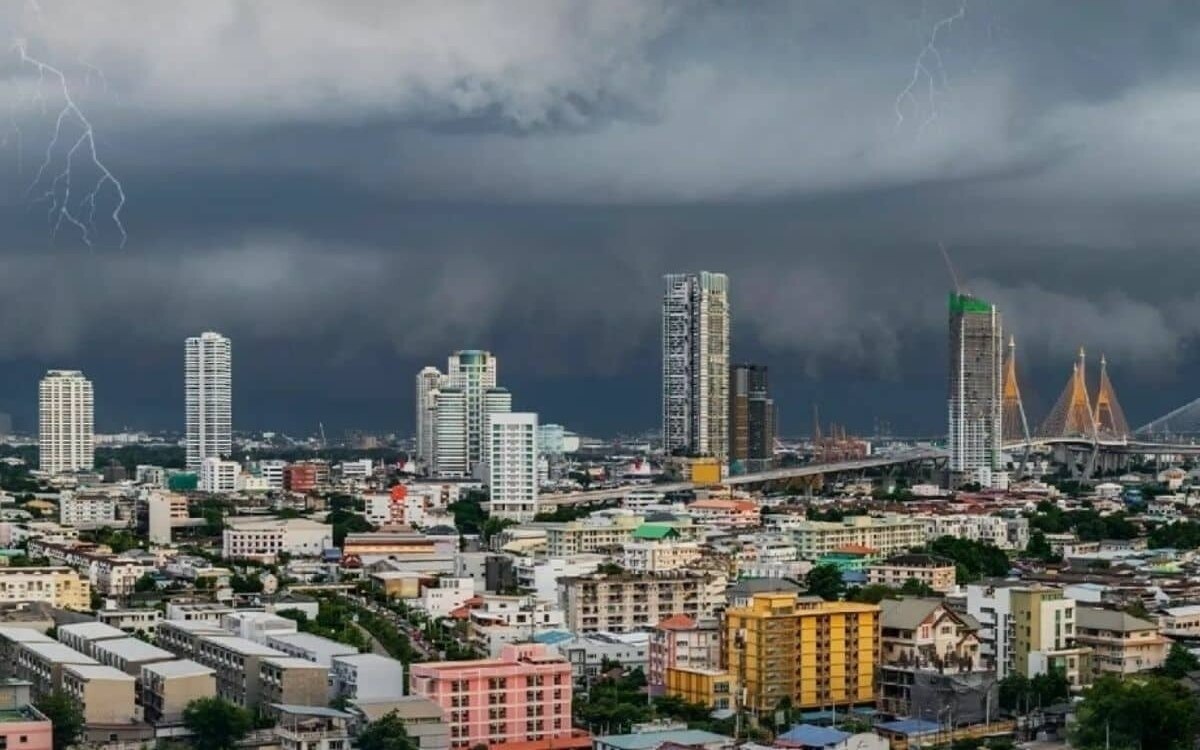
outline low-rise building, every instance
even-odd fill
[[[1169,607],[1162,610],[1158,617],[1158,621],[1163,634],[1170,637],[1200,637],[1200,605],[1185,605],[1183,606]]]
[[[616,664],[627,670],[641,669],[644,674],[648,664],[649,636],[645,633],[615,634],[598,633],[588,635],[572,636],[547,642],[571,664],[573,677],[578,684],[588,685],[603,673],[606,665]]]
[[[869,584],[876,584],[898,589],[910,581],[914,581],[940,593],[947,593],[953,590],[956,584],[956,564],[950,559],[928,554],[913,553],[893,556],[883,561],[874,563],[867,567],[867,579]]]
[[[153,637],[162,618],[162,613],[157,609],[116,609],[112,610],[99,610],[96,614],[97,622],[119,629],[123,632],[129,634],[141,632]]]
[[[588,739],[573,732],[571,717],[572,682],[570,665],[564,658],[539,643],[506,646],[498,658],[461,662],[437,662],[412,664],[410,690],[435,702],[445,711],[453,748],[468,748],[479,744],[493,747],[510,745],[529,749],[587,747]]]
[[[353,718],[351,714],[327,707],[276,703],[270,706],[270,713],[276,717],[276,723],[273,730],[281,750],[343,750],[350,746],[349,721]]]
[[[335,691],[338,696],[364,702],[394,699],[403,695],[406,671],[404,665],[395,659],[371,653],[343,656],[332,657],[332,669]]]
[[[565,619],[563,611],[552,601],[540,600],[530,595],[487,595],[480,597],[480,605],[470,610],[468,624],[468,637],[474,649],[497,658],[504,646],[529,639],[546,632],[565,629]]]
[[[359,653],[356,648],[334,640],[308,633],[268,635],[265,644],[294,658],[300,658],[330,668],[335,657],[353,655]]]
[[[270,636],[293,634],[298,633],[298,625],[295,620],[267,612],[251,611],[236,611],[221,616],[221,628],[230,633],[264,645]]]
[[[259,679],[261,687],[261,702],[267,704],[285,704],[309,706],[326,706],[330,698],[329,669],[308,660],[289,656],[261,658],[259,665]]]
[[[262,695],[260,668],[263,659],[287,656],[276,650],[241,637],[229,635],[204,635],[198,637],[198,646],[194,660],[203,665],[212,668],[216,674],[217,695],[242,707],[255,707],[259,705]]]
[[[624,546],[620,560],[623,568],[636,573],[657,573],[681,569],[691,565],[701,558],[702,554],[699,543],[693,541],[645,541],[628,543]]]
[[[1163,637],[1157,624],[1123,612],[1095,607],[1076,606],[1076,644],[1091,649],[1091,666],[1096,677],[1106,674],[1124,675],[1158,669],[1165,661],[1170,641]]]
[[[713,619],[725,603],[726,578],[722,574],[684,571],[674,571],[658,575],[625,573],[619,574],[598,574],[564,579],[560,582],[565,608],[567,628],[573,632],[582,633],[605,631],[618,633],[647,628],[674,614],[683,614],[698,620]]]
[[[753,528],[761,525],[761,508],[757,503],[747,500],[709,498],[694,501],[686,506],[687,512],[701,525],[719,528]]]
[[[644,517],[627,513],[599,513],[574,521],[539,524],[546,532],[546,552],[548,558],[571,558],[579,554],[620,547],[632,541],[634,531],[644,523]]]
[[[136,721],[135,710],[135,678],[113,667],[93,664],[68,664],[62,666],[62,682],[61,689],[81,710],[84,722],[88,724],[132,724]]]
[[[203,458],[200,469],[198,490],[202,492],[213,493],[231,493],[237,491],[241,467],[239,463],[235,461],[226,460],[216,457]]]
[[[900,553],[923,545],[927,538],[924,524],[920,519],[896,514],[889,514],[884,516],[850,516],[839,522],[817,521],[806,520],[794,523],[789,528],[799,554],[806,559],[816,559],[847,546],[853,546],[869,548],[885,555]]]
[[[55,643],[55,640],[42,631],[32,628],[4,625],[0,627],[0,678],[11,678],[15,673],[15,666],[18,658],[19,646],[23,643]]]
[[[161,622],[157,630],[156,643],[172,652],[178,657],[188,659],[194,659],[198,650],[200,637],[209,636],[225,635],[229,634],[213,622],[203,620],[195,621],[176,620],[168,619]]]
[[[54,607],[79,611],[88,611],[91,607],[91,589],[88,579],[78,574],[74,569],[64,566],[44,567],[0,567],[0,602],[42,602]]]
[[[517,587],[541,600],[555,600],[558,596],[558,582],[561,578],[588,574],[593,572],[607,559],[604,555],[584,553],[570,558],[542,558],[526,557],[518,559],[511,565]],[[502,586],[487,586],[487,590],[494,591]]]
[[[222,557],[229,559],[248,559],[274,561],[280,553],[296,556],[319,556],[323,550],[332,547],[332,529],[330,525],[302,518],[288,518],[231,517],[226,519],[226,527],[223,532]]]
[[[690,704],[700,704],[717,711],[726,711],[735,707],[735,698],[737,691],[736,678],[725,670],[700,667],[681,668],[673,667],[666,669],[665,680],[665,695],[679,698]]]
[[[1013,517],[979,514],[916,515],[914,518],[923,524],[927,538],[932,539],[949,536],[993,545],[1004,550],[1023,550],[1027,547],[1029,539],[1029,526],[1028,519],[1019,516]]]
[[[437,579],[435,586],[428,586],[423,589],[417,606],[430,617],[435,619],[448,616],[452,611],[460,607],[468,600],[475,596],[475,583],[473,578],[467,577],[451,577],[445,576]]]
[[[61,493],[58,500],[59,514],[59,524],[89,529],[104,527],[115,527],[119,525],[117,520],[118,498],[107,493],[88,493],[66,490]]]
[[[667,669],[716,669],[720,664],[721,634],[716,619],[702,623],[686,615],[680,614],[668,617],[657,623],[650,632],[649,640],[647,677],[648,687],[652,694],[659,695],[665,691]]]
[[[51,721],[32,705],[31,684],[27,681],[9,679],[0,681],[0,708],[3,712],[0,716],[0,745],[15,750],[50,750],[53,746]]]
[[[33,695],[37,700],[62,688],[62,668],[67,665],[99,665],[96,660],[60,643],[52,642],[24,642],[16,646],[16,659],[13,664],[14,676],[31,683]]]
[[[393,699],[372,701],[356,700],[348,701],[349,705],[369,723],[394,713],[404,725],[406,735],[416,744],[418,750],[450,750],[450,733],[441,707],[435,702],[422,696],[400,696]]]
[[[77,623],[61,625],[56,628],[56,636],[58,640],[69,647],[94,658],[93,645],[100,641],[125,639],[129,636],[124,631],[101,622],[81,622]]]
[[[93,643],[91,655],[103,665],[110,666],[137,678],[141,675],[143,667],[158,662],[175,660],[175,654],[136,638],[127,637],[120,639],[104,640]]]
[[[183,711],[191,701],[216,696],[215,671],[209,668],[190,660],[174,660],[148,664],[142,668],[141,683],[141,696],[146,721],[155,724],[177,724],[182,722]]]

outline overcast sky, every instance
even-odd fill
[[[0,64],[0,408],[32,430],[38,377],[47,368],[81,368],[95,380],[99,429],[182,427],[182,339],[211,328],[234,339],[236,428],[412,430],[413,374],[458,348],[491,348],[518,408],[596,435],[658,426],[660,276],[667,271],[722,270],[732,278],[735,359],[767,363],[786,433],[807,433],[814,400],[824,416],[868,433],[879,418],[905,434],[945,431],[946,293],[953,285],[936,245],[944,242],[964,287],[997,303],[1017,341],[1024,386],[1036,422],[1063,386],[1077,347],[1104,354],[1131,421],[1139,424],[1200,394],[1200,253],[1200,4],[1145,0],[1075,4],[1035,0],[704,2],[653,0],[429,2],[294,0],[112,3],[8,0],[0,19],[13,44]],[[93,160],[80,115],[93,125],[95,154],[124,190],[125,204]]]

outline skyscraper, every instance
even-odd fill
[[[668,454],[680,450],[693,454],[714,456],[723,462],[728,458],[729,448],[728,412],[730,321],[727,275],[718,273],[702,272],[698,274],[669,274],[665,276],[662,329],[663,369],[662,417],[664,448]]]
[[[232,447],[231,341],[216,332],[205,332],[199,336],[188,338],[185,343],[186,454],[187,469],[198,472],[204,459],[229,457]]]
[[[731,369],[729,388],[729,419],[730,461],[749,473],[771,468],[774,460],[774,446],[776,434],[776,422],[775,405],[768,392],[768,373],[766,365],[736,364]]]
[[[434,456],[437,390],[443,385],[444,377],[436,367],[429,366],[422,369],[416,376],[415,437],[416,455],[418,460],[431,465]]]
[[[994,481],[993,472],[1000,470],[1003,418],[1003,376],[1004,342],[1000,315],[995,306],[967,294],[953,293],[949,299],[949,444],[951,483],[957,485],[968,481],[990,486]]]
[[[39,383],[39,467],[44,473],[57,474],[94,469],[94,396],[92,383],[79,371],[51,370]]]
[[[531,522],[537,513],[538,483],[537,413],[498,413],[489,414],[487,421],[487,449],[488,483],[490,495],[490,515],[497,518]]]

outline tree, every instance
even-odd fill
[[[65,750],[76,743],[82,733],[84,725],[84,718],[82,712],[77,703],[68,696],[60,691],[55,691],[37,703],[36,707],[51,721],[53,729],[53,750]]]
[[[1076,722],[1071,733],[1071,746],[1085,750],[1098,750],[1102,748],[1139,748],[1159,750],[1192,750],[1200,725],[1197,705],[1188,689],[1174,680],[1161,677],[1140,677],[1124,680],[1111,676],[1103,676],[1086,693],[1076,712]]]
[[[953,560],[956,564],[958,584],[973,582],[982,577],[999,577],[1007,575],[1011,566],[1007,556],[1003,551],[993,545],[973,541],[950,536],[942,536],[929,544],[929,552]]]
[[[408,736],[403,722],[394,710],[384,716],[370,723],[358,736],[357,745],[360,750],[417,750],[417,744]]]
[[[807,575],[805,581],[809,594],[821,597],[827,601],[835,601],[839,599],[844,589],[844,583],[841,572],[835,565],[827,564],[814,567]]]
[[[1053,552],[1044,532],[1039,529],[1033,531],[1030,535],[1025,552],[1028,556],[1039,560],[1048,561],[1056,557]]]
[[[936,596],[937,592],[929,585],[914,578],[909,578],[902,586],[900,590],[901,594],[908,596],[929,597]]]
[[[877,604],[885,599],[892,599],[896,598],[896,591],[890,587],[883,584],[869,584],[862,587],[847,588],[845,597],[847,601],[851,601],[872,604]]]
[[[1200,669],[1200,660],[1194,654],[1178,642],[1172,644],[1162,667],[1162,673],[1166,676],[1173,679],[1179,679],[1185,676],[1190,672]]]
[[[148,574],[144,574],[135,582],[134,591],[138,593],[143,593],[155,591],[157,588],[157,584],[155,578]]]
[[[184,724],[192,733],[191,745],[198,750],[229,750],[234,747],[236,742],[247,734],[253,726],[254,718],[250,712],[218,697],[194,699],[185,708],[183,714]]]

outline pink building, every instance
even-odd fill
[[[742,528],[761,526],[761,507],[752,501],[715,498],[710,498],[696,501],[686,506],[687,511],[698,523],[723,528]]]
[[[586,733],[573,730],[571,721],[572,677],[570,662],[541,644],[514,644],[503,646],[499,658],[468,661],[424,663],[411,665],[411,693],[431,699],[443,709],[450,731],[452,748],[469,748],[479,745],[506,750],[569,750],[590,748],[590,738]]]
[[[672,668],[718,668],[720,661],[720,632],[715,622],[703,627],[688,615],[678,614],[660,621],[650,633],[649,644],[647,681],[650,692],[657,696],[665,691],[665,670]]]
[[[30,702],[31,683],[21,680],[9,679],[0,681],[0,747],[5,747],[11,750],[52,750],[52,725],[49,719],[32,706]]]

